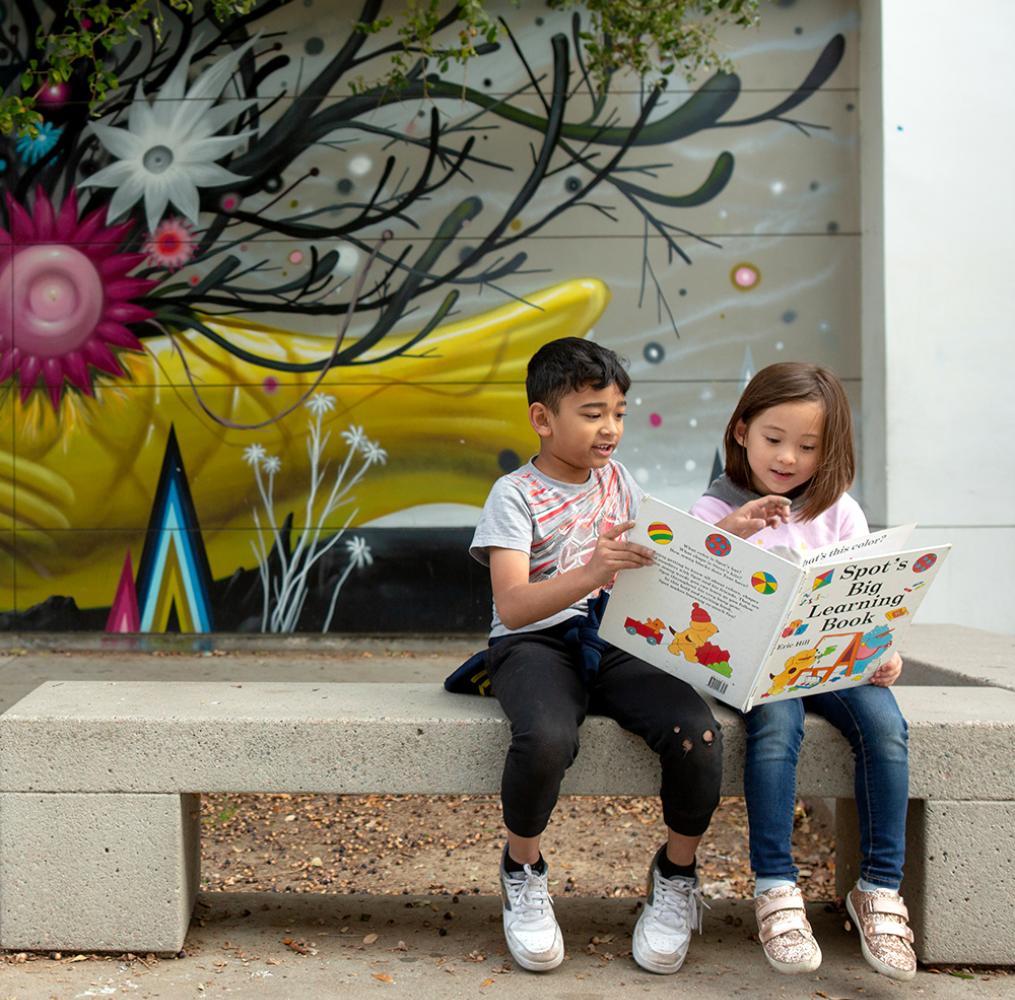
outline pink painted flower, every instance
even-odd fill
[[[194,229],[186,220],[178,217],[168,217],[151,234],[143,247],[152,262],[169,270],[174,271],[186,265],[194,255],[195,250]]]
[[[109,227],[103,224],[104,206],[79,220],[76,194],[71,190],[57,213],[42,187],[36,190],[33,212],[6,194],[9,232],[0,227],[0,317],[11,317],[10,321],[0,321],[0,383],[17,377],[22,403],[41,380],[56,411],[66,383],[93,396],[93,369],[120,377],[126,374],[114,351],[120,349],[143,351],[142,345],[127,326],[152,317],[152,312],[132,300],[147,293],[157,282],[127,276],[146,256],[141,253],[120,253],[117,249],[132,223]]]

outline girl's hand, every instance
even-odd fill
[[[611,582],[618,571],[650,565],[653,561],[653,555],[650,549],[638,544],[620,540],[619,536],[632,528],[636,522],[628,521],[614,526],[606,530],[598,537],[595,549],[585,568],[597,587],[606,586]]]
[[[729,514],[714,526],[742,538],[747,538],[766,527],[775,527],[788,521],[791,502],[787,497],[776,495],[769,495],[751,501]]]
[[[903,664],[900,656],[896,651],[892,657],[880,665],[871,677],[871,683],[878,686],[888,687],[892,685],[900,676]]]

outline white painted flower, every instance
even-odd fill
[[[187,50],[150,105],[139,82],[129,111],[126,129],[96,122],[89,126],[116,161],[82,181],[82,185],[116,188],[107,212],[107,221],[113,221],[143,197],[149,231],[154,231],[170,202],[196,226],[199,212],[199,188],[235,184],[245,179],[215,162],[244,143],[256,130],[224,135],[215,134],[257,101],[253,100],[229,100],[216,104],[239,62],[256,40],[252,39],[208,68],[187,91],[187,76],[196,42]]]
[[[359,449],[367,440],[363,428],[357,425],[350,425],[348,429],[340,434],[352,449]]]
[[[313,394],[307,401],[305,405],[317,416],[322,416],[335,408],[335,400],[332,395],[318,392]]]
[[[357,568],[363,568],[364,566],[371,565],[373,561],[372,553],[364,538],[360,536],[356,536],[345,542],[349,558],[350,563]]]
[[[273,475],[279,472],[282,464],[281,459],[277,456],[268,456],[263,459],[262,467],[268,474]]]
[[[258,466],[267,453],[263,446],[255,443],[250,445],[244,449],[243,456],[243,460],[248,464],[252,466]]]
[[[386,464],[387,452],[375,442],[369,440],[365,440],[362,446],[362,451],[367,464]]]

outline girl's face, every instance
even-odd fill
[[[824,412],[822,404],[811,399],[778,404],[760,412],[747,424],[740,420],[735,430],[736,440],[746,448],[753,489],[760,494],[784,495],[804,485],[813,475],[821,459],[821,446]]]

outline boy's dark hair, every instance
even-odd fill
[[[589,386],[600,390],[614,383],[625,396],[632,382],[625,368],[625,362],[613,351],[587,339],[575,337],[565,337],[547,343],[534,354],[528,363],[526,387],[529,406],[538,401],[555,413],[562,398],[570,392],[579,392]]]
[[[812,520],[833,505],[852,483],[855,475],[855,458],[850,405],[843,385],[831,371],[812,364],[799,362],[783,362],[770,365],[758,372],[747,385],[726,427],[724,442],[726,475],[735,485],[752,490],[750,468],[745,447],[736,440],[737,425],[742,420],[747,426],[763,411],[780,404],[799,401],[815,401],[822,405],[823,415],[819,463],[813,476],[805,486],[799,516],[804,520]]]

